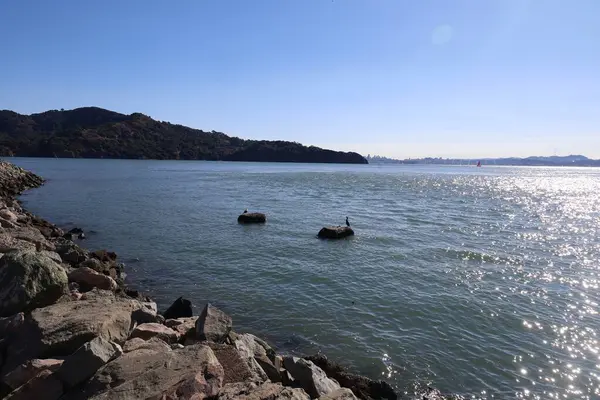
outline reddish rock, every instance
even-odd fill
[[[135,327],[130,336],[131,339],[136,338],[140,338],[146,340],[148,340],[154,337],[158,338],[168,343],[173,343],[178,341],[180,337],[179,333],[168,327],[164,325],[157,323],[145,323]]]

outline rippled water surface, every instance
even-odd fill
[[[360,372],[390,380],[404,392],[428,383],[445,391],[486,398],[600,399],[599,318],[598,314],[600,267],[600,173],[599,169],[399,166],[355,166],[151,161],[13,159],[18,164],[48,178],[47,185],[22,196],[28,209],[63,226],[78,225],[91,232],[86,247],[114,249],[128,265],[128,282],[151,293],[163,308],[180,295],[190,298],[199,309],[208,300],[233,315],[235,328],[264,335],[282,350],[308,353],[320,350]],[[315,235],[324,224],[342,224],[348,215],[357,235],[353,238],[335,242],[318,240]],[[236,217],[244,208],[267,212],[269,221],[263,226],[238,226]]]

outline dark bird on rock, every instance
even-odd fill
[[[348,217],[346,217],[346,226],[350,227],[350,225]]]

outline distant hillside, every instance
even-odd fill
[[[447,165],[475,165],[479,160],[484,165],[519,166],[593,166],[600,167],[600,160],[590,159],[581,155],[557,156],[533,156],[525,158],[518,158],[514,157],[508,158],[494,158],[464,159],[432,158],[406,159],[402,160],[370,155],[366,159],[372,164],[424,164]]]
[[[356,153],[348,153],[322,149],[314,146],[307,147],[295,142],[245,140],[214,131],[208,132],[166,122],[161,122],[139,113],[126,115],[95,107],[86,107],[65,111],[53,110],[38,114],[23,115],[7,110],[0,111],[0,156],[56,157],[73,158],[173,159],[199,160],[290,162],[339,163],[367,164],[367,159]]]

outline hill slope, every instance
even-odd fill
[[[356,153],[348,153],[322,149],[313,146],[307,147],[295,142],[245,140],[214,131],[208,132],[166,122],[161,122],[139,113],[126,115],[95,107],[87,107],[64,111],[53,110],[38,114],[23,115],[7,110],[0,111],[0,156],[58,157],[75,158],[177,159],[198,160],[342,163],[366,164],[368,160]]]

